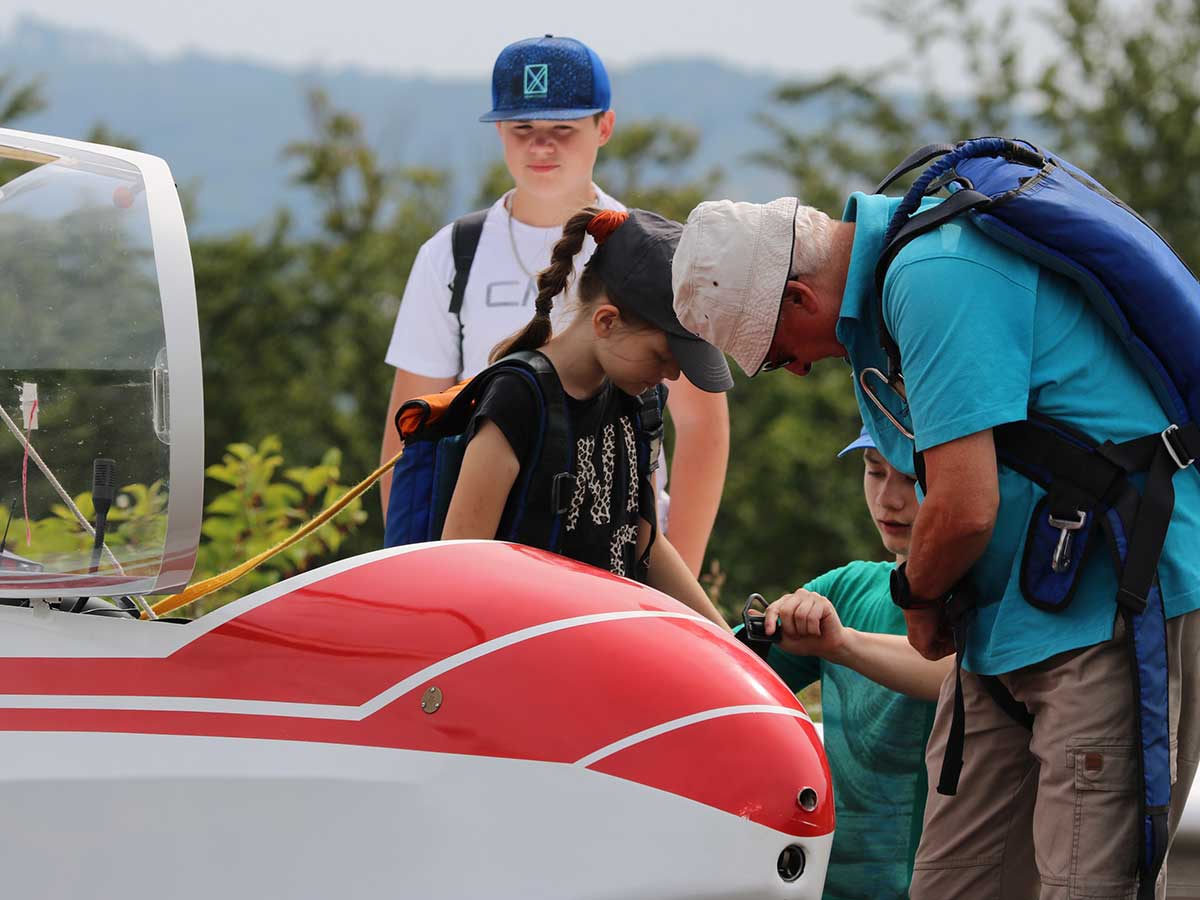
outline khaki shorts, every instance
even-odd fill
[[[935,792],[955,699],[953,674],[944,682],[926,755],[930,789],[910,895],[915,900],[1004,900],[1135,897],[1139,819],[1139,781],[1129,651],[1120,620],[1113,641],[1059,655],[999,678],[1036,716],[1032,732],[1011,720],[991,699],[976,676],[963,671],[966,724],[964,763],[957,796],[947,797]],[[1168,621],[1172,790],[1170,834],[1174,835],[1200,757],[1200,611]],[[1158,897],[1165,896],[1165,877],[1159,877]]]

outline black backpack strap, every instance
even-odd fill
[[[887,329],[883,309],[883,288],[888,268],[898,253],[912,240],[949,222],[961,214],[984,207],[992,202],[992,198],[978,191],[963,188],[952,194],[949,198],[935,206],[908,219],[887,244],[876,266],[875,274],[877,322],[881,344],[888,358],[888,379],[890,384],[901,371],[899,346]]]
[[[463,340],[461,312],[465,291],[484,225],[489,209],[482,209],[470,213],[455,220],[452,226],[451,234],[452,252],[455,268],[453,280],[448,286],[451,292],[449,312],[459,320],[459,343],[460,373],[462,368],[463,352]]]
[[[892,170],[874,189],[873,194],[881,194],[899,178],[917,168],[925,165],[934,159],[952,152],[956,149],[956,145],[948,143],[933,143],[914,151]]]
[[[556,371],[548,358],[538,351],[521,351],[510,355],[494,364],[493,369],[516,365],[530,372],[537,382],[542,402],[541,434],[534,451],[536,462],[527,468],[507,536],[522,543],[557,552],[561,536],[561,518],[567,509],[574,490],[574,458],[570,421],[566,403],[566,396]]]

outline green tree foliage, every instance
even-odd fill
[[[321,198],[321,233],[299,237],[288,213],[279,211],[261,231],[193,241],[204,366],[206,405],[206,448],[211,459],[227,445],[278,433],[296,461],[317,459],[330,445],[343,449],[345,471],[362,478],[376,467],[390,384],[383,358],[407,275],[418,248],[443,221],[445,176],[433,171],[384,168],[364,138],[359,120],[333,108],[320,92],[310,98],[314,135],[286,147],[286,158],[298,166],[297,181]],[[376,548],[382,537],[382,523],[372,522],[352,550]]]
[[[349,486],[341,483],[342,455],[338,449],[327,449],[317,465],[286,467],[279,437],[268,435],[256,445],[238,442],[227,447],[221,462],[208,467],[205,474],[222,489],[207,505],[193,582],[219,574],[277,544],[347,492]],[[204,598],[188,609],[189,614],[200,614],[329,560],[368,519],[360,497],[333,519],[301,542],[276,555],[232,585]]]
[[[666,119],[649,119],[619,125],[598,158],[597,177],[607,191],[628,206],[651,210],[682,222],[695,206],[712,195],[721,178],[718,168],[690,180],[682,173],[694,155],[700,140],[697,130]]]
[[[754,155],[756,161],[790,174],[801,197],[834,214],[849,190],[868,190],[898,161],[922,143],[996,134],[1025,137],[1060,152],[1092,173],[1160,229],[1195,271],[1200,260],[1200,235],[1193,226],[1200,187],[1200,9],[1189,0],[1139,0],[1133,4],[1103,0],[1062,0],[1046,15],[1021,14],[1015,4],[964,0],[919,0],[914,5],[875,4],[872,11],[896,36],[896,56],[882,65],[784,85],[776,93],[777,108],[762,117],[775,136],[776,145]],[[802,129],[783,120],[780,109],[801,113],[819,103],[835,111],[832,124]],[[1047,31],[1054,45],[1045,62],[1028,59],[1024,38],[1033,29]],[[951,85],[932,75],[931,60],[960,57],[962,78]]]
[[[1147,0],[1131,5],[1095,0],[1062,0],[1049,17],[1021,16],[1013,5],[961,0],[922,0],[914,5],[877,4],[873,12],[896,34],[895,57],[878,65],[783,85],[763,117],[776,143],[754,155],[754,160],[790,174],[799,197],[837,217],[850,190],[868,190],[910,151],[927,142],[999,134],[1023,136],[1057,150],[1089,170],[1158,227],[1196,271],[1200,262],[1200,236],[1193,224],[1200,197],[1200,6],[1174,0]],[[726,492],[710,551],[726,575],[722,598],[727,610],[751,589],[770,595],[855,556],[876,557],[883,553],[862,502],[858,461],[833,459],[833,452],[856,433],[859,421],[845,365],[831,361],[818,366],[806,380],[780,375],[765,376],[731,394],[733,449]],[[1056,45],[1040,68],[1025,57],[1023,38],[1031,28],[1049,28]],[[963,78],[952,85],[930,74],[930,60],[961,52]],[[798,127],[807,118],[820,125]]]
[[[281,441],[271,434],[256,445],[237,443],[226,448],[222,462],[208,467],[205,472],[219,491],[207,505],[192,582],[220,574],[284,540],[303,524],[344,495],[349,488],[341,483],[341,452],[330,448],[316,466],[285,467]],[[351,502],[339,515],[310,536],[264,562],[232,585],[205,597],[184,611],[189,615],[199,615],[249,593],[306,570],[332,556],[367,518],[360,498]],[[109,514],[105,544],[119,554],[126,547],[160,548],[165,535],[166,493],[160,480],[150,484],[128,484],[120,487]],[[94,540],[64,504],[53,504],[50,516],[29,521],[28,534],[42,556],[68,555],[87,556]],[[71,498],[88,521],[94,521],[95,511],[90,490]],[[18,549],[26,534],[26,522],[18,517],[11,523],[9,547]],[[150,573],[157,571],[157,562],[151,562]]]
[[[46,103],[42,90],[42,84],[40,78],[20,82],[13,73],[0,73],[0,125],[7,127],[19,119],[45,109]]]

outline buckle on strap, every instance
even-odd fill
[[[1068,569],[1071,563],[1071,550],[1075,532],[1083,528],[1088,518],[1088,512],[1076,509],[1076,519],[1069,519],[1057,518],[1052,513],[1048,515],[1048,522],[1051,527],[1059,530],[1060,534],[1052,559],[1052,570],[1056,573],[1063,573]]]
[[[1178,424],[1171,424],[1161,432],[1160,437],[1172,460],[1179,469],[1186,469],[1195,462],[1195,457],[1189,457],[1184,461],[1187,451],[1181,439],[1177,434],[1180,430]]]
[[[575,487],[575,476],[568,472],[560,472],[555,475],[552,481],[551,502],[554,515],[562,515],[568,512]]]

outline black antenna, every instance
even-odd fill
[[[15,509],[16,499],[15,497],[11,500],[8,517],[2,539],[0,537],[0,555],[4,552],[6,548],[7,535],[10,527]]]
[[[106,458],[94,459],[92,500],[95,511],[95,531],[91,564],[88,573],[94,573],[98,570],[103,546],[108,514],[115,492],[115,460]]]

